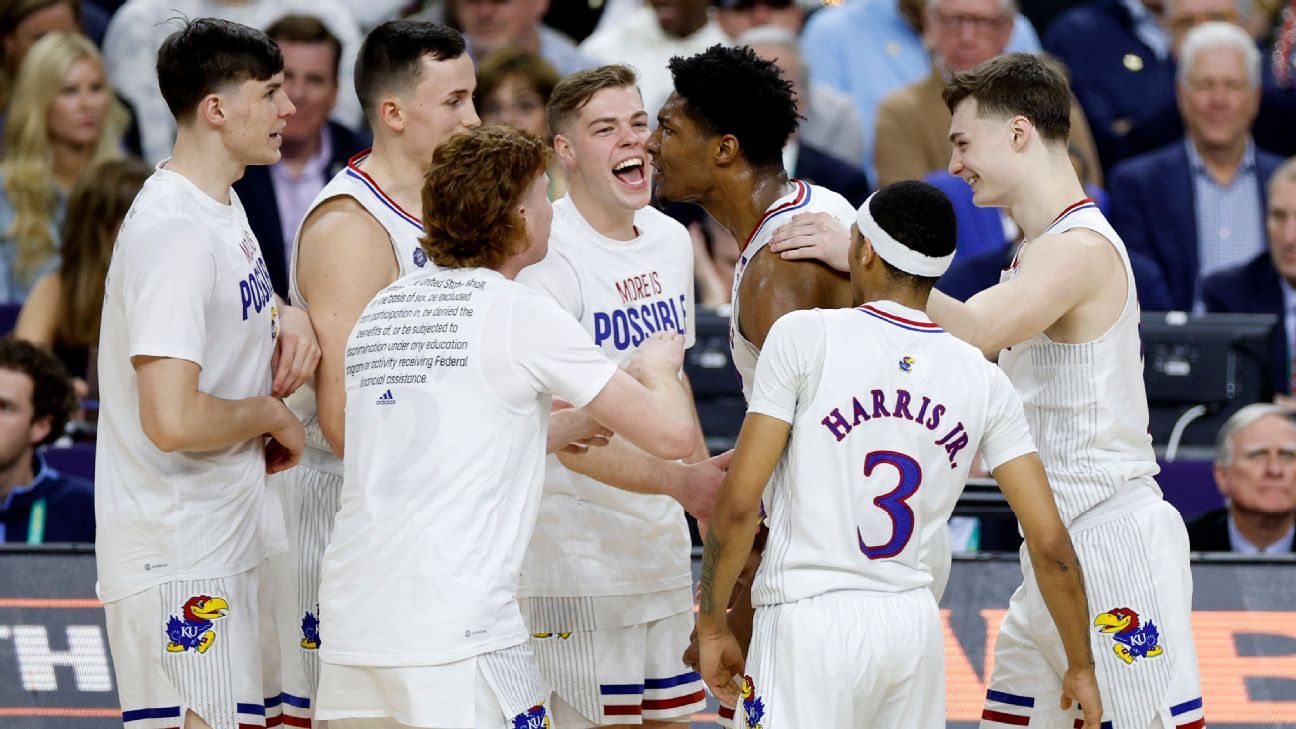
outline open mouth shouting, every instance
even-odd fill
[[[612,172],[619,182],[631,189],[642,189],[647,183],[647,176],[645,172],[645,159],[641,155],[623,160],[612,167]]]

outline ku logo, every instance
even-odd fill
[[[426,265],[428,258],[424,250],[420,247],[413,250],[412,259],[416,267],[422,268]]]
[[[307,611],[304,615],[301,625],[302,637],[300,641],[301,647],[306,650],[317,650],[321,644],[319,632],[318,605],[314,613]]]
[[[551,727],[549,716],[543,702],[519,714],[513,718],[512,725],[512,729],[550,729]]]
[[[1136,612],[1128,608],[1120,607],[1098,615],[1094,618],[1094,624],[1103,634],[1110,634],[1114,641],[1113,653],[1127,664],[1132,664],[1136,659],[1160,656],[1165,648],[1159,643],[1159,631],[1151,619],[1142,625],[1139,616]]]
[[[756,689],[752,679],[749,675],[744,677],[742,689],[740,695],[741,702],[746,724],[747,729],[761,729],[761,723],[765,710],[764,700],[756,695]]]
[[[914,357],[906,355],[898,361],[898,365],[901,372],[905,373],[909,373],[915,363]]]
[[[182,619],[172,615],[166,627],[166,633],[169,639],[165,649],[169,652],[177,653],[195,650],[201,654],[206,652],[216,640],[217,635],[213,629],[214,621],[224,617],[229,605],[223,598],[200,595],[187,600],[182,609]]]
[[[271,337],[272,343],[277,341],[280,333],[280,322],[278,314],[277,306],[271,305]]]
[[[532,633],[532,637],[538,639],[547,639],[555,636],[563,640],[568,640],[573,633],[569,631],[567,632],[542,632]]]

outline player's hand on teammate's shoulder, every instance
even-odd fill
[[[297,464],[305,448],[305,434],[303,424],[298,418],[282,401],[273,400],[280,410],[277,426],[266,433],[269,439],[265,447],[266,473],[273,474],[289,469]]]
[[[706,460],[686,466],[683,486],[675,497],[682,507],[700,522],[704,522],[710,519],[718,491],[723,481],[734,452],[730,450]]]
[[[788,222],[776,229],[769,242],[771,252],[779,254],[785,260],[818,260],[839,271],[849,272],[849,253],[851,242],[850,230],[827,212],[799,213]]]
[[[272,394],[277,397],[287,397],[313,377],[321,352],[309,315],[302,309],[286,305],[279,308],[280,331],[272,362],[273,381]]]
[[[625,366],[625,370],[637,379],[642,380],[645,375],[677,372],[683,367],[684,349],[684,337],[676,332],[658,332],[645,339]]]
[[[1083,729],[1100,729],[1103,711],[1095,670],[1093,664],[1082,667],[1070,666],[1064,675],[1061,708],[1066,709],[1071,708],[1074,699],[1083,711]]]

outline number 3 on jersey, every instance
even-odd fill
[[[870,559],[885,559],[894,557],[904,550],[912,537],[915,526],[914,513],[906,501],[916,493],[922,482],[922,471],[918,462],[911,457],[901,453],[890,451],[872,451],[865,457],[864,476],[868,478],[879,465],[891,465],[899,472],[899,483],[893,490],[873,499],[874,505],[886,512],[892,522],[892,533],[890,539],[884,544],[872,546],[866,544],[857,525],[857,540],[861,552]]]

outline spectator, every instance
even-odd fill
[[[873,163],[874,133],[877,108],[890,92],[920,80],[932,71],[931,59],[923,41],[923,0],[859,0],[841,7],[827,7],[817,13],[807,22],[802,42],[812,81],[825,84],[849,95],[855,104],[866,134],[865,170],[873,181],[878,178]],[[1038,38],[1026,19],[1017,13],[1007,51],[1036,52],[1040,49]]]
[[[361,128],[363,122],[352,79],[355,55],[362,38],[358,25],[345,0],[130,0],[115,13],[109,25],[104,44],[104,55],[110,77],[120,93],[134,109],[140,129],[143,157],[150,162],[159,162],[169,154],[175,137],[175,121],[161,94],[156,73],[157,53],[164,39],[177,28],[172,19],[212,17],[235,22],[262,30],[283,16],[298,13],[317,17],[341,43],[343,48],[339,79],[339,101],[334,115],[337,120],[353,130]]]
[[[791,82],[797,98],[798,112],[803,118],[798,131],[798,144],[802,151],[807,151],[809,159],[801,160],[796,153],[798,146],[790,147],[798,164],[789,164],[788,172],[808,181],[825,167],[841,167],[831,161],[837,160],[856,169],[829,174],[831,178],[816,182],[842,194],[855,205],[862,204],[863,196],[857,202],[850,194],[831,183],[860,185],[862,194],[867,195],[868,181],[859,170],[863,162],[865,134],[857,112],[849,98],[837,90],[822,84],[811,83],[796,35],[782,26],[759,26],[749,30],[737,38],[738,44],[751,46],[758,56],[776,63],[785,78]],[[823,164],[818,163],[825,156],[833,158]]]
[[[365,143],[350,129],[329,119],[337,104],[342,44],[319,19],[309,15],[288,15],[273,23],[265,32],[280,47],[284,60],[284,90],[297,109],[283,127],[280,161],[271,166],[249,165],[242,179],[234,184],[263,253],[275,293],[289,302],[288,276],[297,229],[314,198],[351,157],[364,149]]]
[[[1249,133],[1257,112],[1260,92],[1260,55],[1248,35],[1238,26],[1213,21],[1192,30],[1184,40],[1177,80],[1179,106],[1187,136],[1161,149],[1124,161],[1111,175],[1112,224],[1131,251],[1147,256],[1160,268],[1176,310],[1196,310],[1201,304],[1201,279],[1212,273],[1250,260],[1264,249],[1265,182],[1283,160],[1256,147]]]
[[[57,267],[59,242],[56,234],[63,221],[67,193],[90,164],[117,155],[128,115],[115,100],[106,79],[101,58],[93,44],[79,33],[51,33],[36,43],[26,57],[17,77],[4,134],[4,149],[0,164],[0,302],[20,303],[36,279]]]
[[[43,36],[52,32],[74,32],[80,28],[80,5],[74,0],[9,0],[0,5],[0,51],[4,52],[0,64],[0,109],[7,107],[13,80],[23,59],[34,44]]]
[[[728,44],[727,38],[717,23],[709,17],[709,0],[647,0],[642,8],[618,24],[601,27],[580,46],[581,51],[598,62],[607,64],[626,63],[636,70],[645,106],[654,127],[656,114],[674,88],[667,64],[671,57],[697,54],[716,44]]]
[[[87,480],[63,474],[48,466],[37,448],[59,437],[77,404],[69,374],[53,356],[28,342],[8,338],[0,341],[0,422],[0,507],[0,542],[25,542],[29,544],[56,542],[93,542],[95,537],[94,496],[92,484]]]
[[[1296,427],[1285,410],[1275,405],[1261,403],[1245,406],[1228,419],[1217,437],[1214,471],[1216,484],[1226,500],[1226,507],[1202,515],[1187,525],[1190,548],[1195,551],[1231,551],[1243,554],[1287,554],[1293,552],[1293,533],[1296,522]]]
[[[543,24],[541,20],[549,6],[549,0],[453,0],[450,4],[468,43],[469,51],[478,62],[488,54],[507,47],[518,48],[539,55],[563,76],[598,64],[581,54],[572,40],[561,33]]]
[[[483,58],[478,68],[475,103],[484,125],[502,125],[529,131],[548,143],[552,141],[545,110],[549,98],[560,79],[559,74],[543,58],[525,50],[509,47],[492,52]],[[551,201],[565,195],[567,174],[563,165],[555,157],[550,159],[547,169],[549,180],[549,194]]]
[[[59,269],[41,277],[35,284],[20,313],[14,336],[53,352],[74,376],[81,379],[77,390],[86,397],[97,398],[94,361],[98,344],[106,276],[117,232],[136,195],[152,171],[150,166],[135,158],[108,159],[89,168],[73,189],[68,202],[68,214],[59,234],[63,243]]]
[[[935,170],[944,170],[949,163],[952,149],[949,139],[950,115],[941,97],[947,79],[954,74],[972,70],[982,63],[1005,52],[1012,32],[1012,19],[1017,14],[1016,0],[929,0],[926,11],[925,38],[932,52],[932,69],[927,78],[894,91],[885,98],[878,110],[875,137],[887,141],[876,149],[875,158],[879,186],[903,180],[916,180]],[[1080,177],[1084,184],[1101,184],[1100,166],[1093,140],[1081,109],[1072,103],[1070,143],[1079,153],[1085,169],[1092,174]]]
[[[801,32],[805,19],[805,12],[796,0],[715,0],[717,22],[728,37],[736,38],[752,28],[769,25],[781,27],[794,34]]]
[[[1275,340],[1272,360],[1275,392],[1291,396],[1296,375],[1292,365],[1296,360],[1296,157],[1283,163],[1269,178],[1266,223],[1268,250],[1243,265],[1221,271],[1206,277],[1202,286],[1203,303],[1208,312],[1237,313],[1266,313],[1278,315],[1284,336]]]

